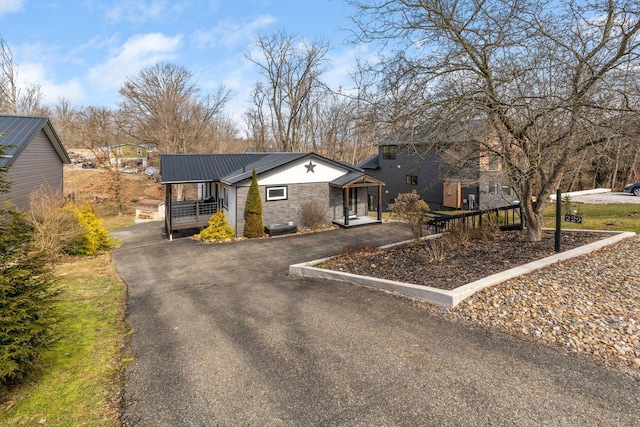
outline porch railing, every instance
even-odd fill
[[[209,202],[195,200],[197,201],[189,201],[173,202],[171,208],[171,221],[173,226],[192,224],[200,224],[208,222],[213,213],[217,212],[219,204],[217,201]]]
[[[427,226],[432,233],[440,233],[448,231],[460,226],[467,228],[480,228],[481,226],[494,225],[498,226],[502,230],[510,230],[517,229],[521,230],[523,227],[523,219],[520,205],[510,205],[507,206],[463,213],[454,215],[445,215],[439,216],[427,222]]]

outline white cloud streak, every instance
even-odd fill
[[[11,13],[19,12],[24,7],[25,0],[2,0],[0,3],[0,16]]]
[[[277,22],[276,18],[270,15],[262,15],[250,20],[238,21],[227,20],[222,21],[211,30],[199,30],[195,32],[192,37],[194,44],[200,47],[223,47],[231,49],[237,46],[246,44],[254,39],[256,32]]]
[[[150,22],[164,22],[172,20],[181,13],[185,6],[181,2],[162,0],[135,1],[129,0],[120,0],[111,5],[104,5],[108,8],[105,14],[106,20],[112,23],[128,22],[137,25],[141,25]]]
[[[134,75],[144,68],[160,62],[173,60],[178,56],[177,52],[182,43],[182,35],[170,37],[160,33],[151,33],[143,35],[137,35],[130,38],[104,63],[91,68],[88,73],[88,77],[91,83],[103,90],[117,90],[124,82],[127,77]]]

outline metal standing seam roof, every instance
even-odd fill
[[[379,154],[375,154],[370,157],[358,165],[360,168],[367,169],[379,169]]]
[[[241,169],[229,174],[221,180],[225,183],[231,185],[238,183],[251,178],[253,169],[256,169],[256,174],[260,174],[313,154],[308,152],[296,153],[283,152],[281,153],[270,153],[266,156],[252,163],[246,165]]]
[[[293,153],[289,152],[281,152],[277,153],[213,154],[161,155],[161,172],[163,184],[219,181],[231,185],[250,179],[254,168],[258,174],[283,166],[297,160],[309,157],[314,157],[347,169],[351,173],[355,172],[362,175],[362,169],[347,163],[334,161],[312,152]]]
[[[188,183],[218,181],[227,175],[238,170],[247,165],[267,155],[267,153],[244,153],[242,154],[167,154],[161,155],[161,175],[163,184],[180,183]]]
[[[70,159],[60,140],[47,117],[37,117],[6,115],[0,115],[0,133],[4,133],[0,138],[0,143],[3,147],[4,154],[0,159],[0,167],[7,167],[12,165],[15,160],[31,141],[37,132],[44,130],[54,149],[64,164],[70,164]]]

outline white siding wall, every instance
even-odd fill
[[[345,174],[347,170],[315,159],[311,159],[313,166],[313,172],[308,171],[306,165],[309,165],[309,159],[297,161],[293,163],[286,168],[279,168],[275,171],[262,173],[258,177],[258,185],[264,186],[309,183],[330,182]]]

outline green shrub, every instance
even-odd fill
[[[211,216],[208,227],[203,230],[199,235],[199,240],[204,241],[217,241],[235,238],[235,234],[234,230],[227,221],[223,211],[218,211]]]
[[[8,384],[23,377],[34,365],[43,349],[53,342],[52,328],[55,322],[55,303],[54,278],[42,252],[34,251],[32,244],[33,234],[24,215],[16,211],[0,209],[0,390],[5,389]]]
[[[244,234],[246,237],[253,238],[264,236],[264,228],[262,216],[262,203],[257,180],[257,176],[255,168],[252,173],[252,179],[247,198],[245,209],[245,221]]]
[[[87,204],[79,205],[70,204],[69,208],[73,210],[79,223],[83,228],[83,232],[79,239],[70,244],[65,250],[72,255],[94,255],[101,251],[109,249],[109,244],[108,231],[103,227],[100,219],[96,217],[91,206]]]

